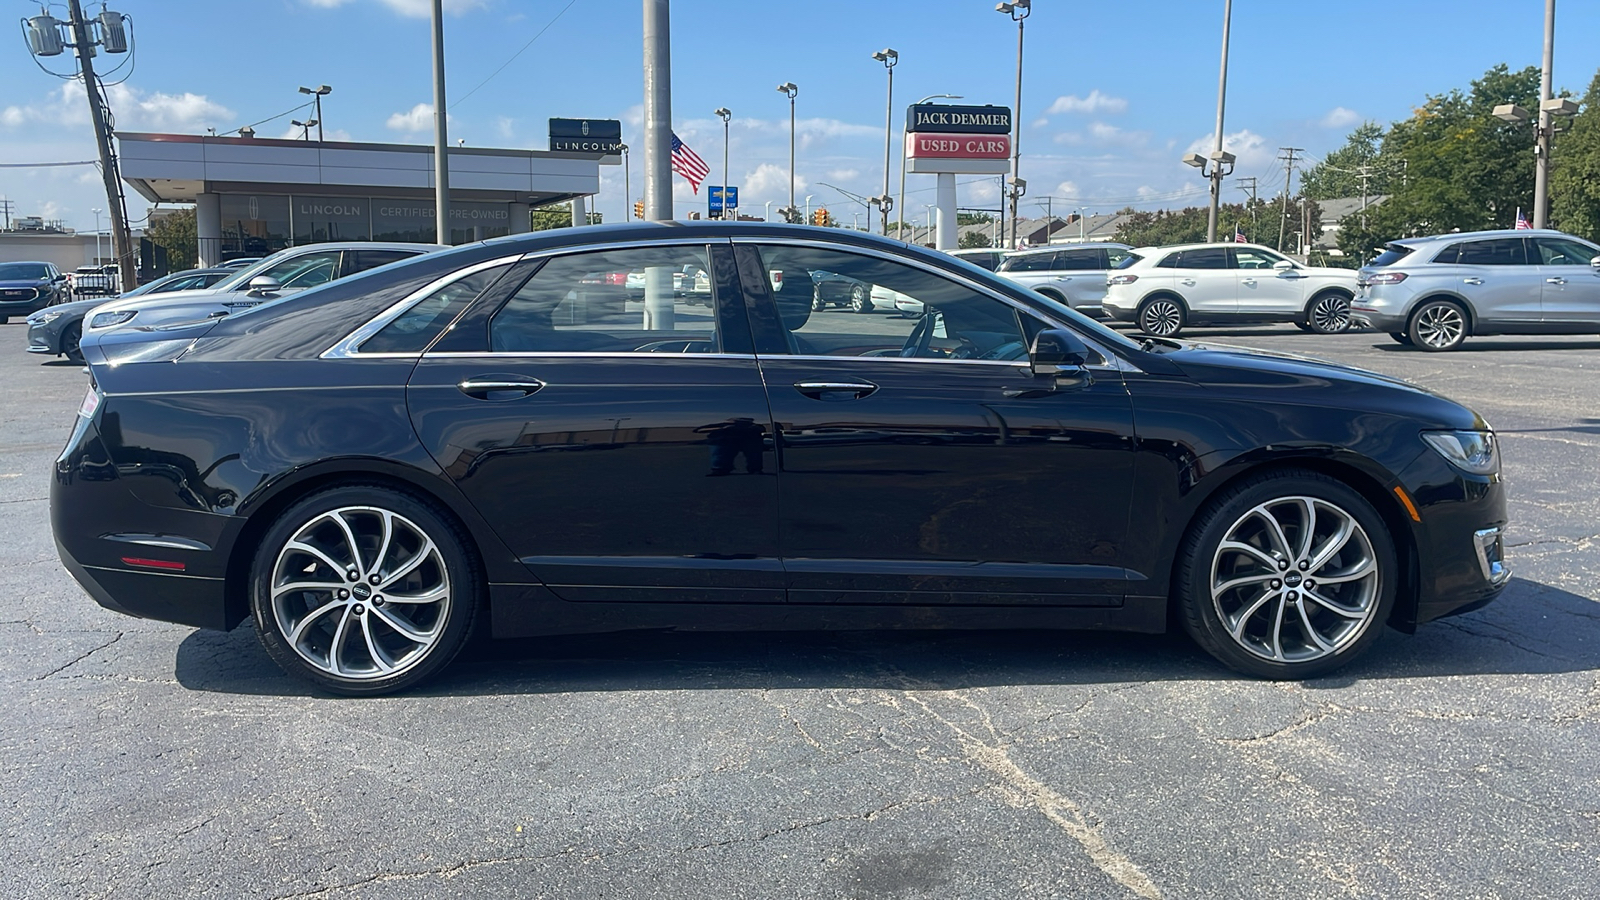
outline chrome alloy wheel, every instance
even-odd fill
[[[1325,334],[1335,334],[1347,330],[1350,324],[1350,301],[1338,294],[1328,294],[1315,302],[1310,311],[1309,320],[1314,331]]]
[[[349,506],[321,513],[296,531],[278,554],[271,580],[271,609],[286,643],[311,667],[338,678],[357,681],[390,678],[422,662],[438,641],[448,617],[452,595],[449,574],[437,544],[416,523],[390,510],[369,506]]]
[[[1153,336],[1164,337],[1177,333],[1182,324],[1183,314],[1177,303],[1168,299],[1157,299],[1148,302],[1139,314],[1139,324],[1142,331]]]
[[[1378,558],[1368,534],[1349,512],[1323,499],[1307,496],[1290,496],[1267,501],[1247,511],[1229,527],[1213,558],[1209,590],[1217,615],[1234,641],[1249,653],[1264,660],[1283,663],[1301,663],[1331,656],[1358,639],[1372,625],[1381,595]]]
[[[1465,326],[1464,316],[1458,308],[1448,303],[1437,303],[1429,306],[1421,311],[1409,331],[1415,342],[1424,344],[1434,349],[1446,349],[1460,342],[1464,336]]]

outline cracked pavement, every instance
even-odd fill
[[[1408,378],[1472,405],[1500,431],[1513,510],[1508,557],[1518,576],[1496,605],[1404,635],[1390,632],[1363,661],[1328,678],[1286,685],[1246,680],[1224,671],[1182,637],[1089,633],[639,635],[541,639],[480,646],[425,691],[390,699],[340,700],[314,695],[276,670],[247,627],[225,635],[126,618],[96,607],[57,563],[45,498],[50,464],[68,431],[85,382],[78,368],[21,354],[22,325],[0,326],[0,535],[0,704],[2,897],[422,898],[444,896],[608,897],[1587,898],[1600,878],[1600,535],[1600,339],[1474,339],[1454,355],[1407,352],[1380,335],[1310,336],[1286,327],[1196,331],[1196,338],[1307,353]]]

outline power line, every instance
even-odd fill
[[[1282,196],[1282,209],[1280,219],[1280,232],[1276,249],[1282,252],[1287,218],[1287,206],[1297,153],[1304,153],[1304,148],[1279,147],[1283,154],[1277,157],[1285,162],[1285,184]]]
[[[447,110],[456,107],[498,75],[513,62],[547,31],[575,4],[578,0],[569,0],[566,6],[559,12],[525,44],[504,63],[481,82],[456,100],[446,106]]]

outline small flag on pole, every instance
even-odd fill
[[[1246,243],[1247,241],[1239,226],[1236,225],[1236,230],[1234,238],[1234,243]]]
[[[1516,214],[1515,224],[1514,226],[1515,230],[1527,230],[1531,229],[1530,223],[1524,216],[1520,208],[1518,208]]]
[[[709,174],[709,167],[701,157],[685,144],[684,144],[674,132],[671,136],[671,169],[686,178],[697,195],[700,185]]]

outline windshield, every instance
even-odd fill
[[[37,263],[9,263],[0,265],[0,280],[37,280],[49,278],[49,271],[45,265]]]
[[[285,257],[290,256],[303,252],[303,248],[291,247],[273,254],[257,262],[242,268],[235,274],[229,276],[221,282],[217,283],[214,288],[219,291],[224,291],[241,289],[252,278]]]
[[[1130,252],[1119,262],[1112,268],[1117,269],[1125,269],[1130,267],[1142,259],[1143,257],[1137,254]]]

